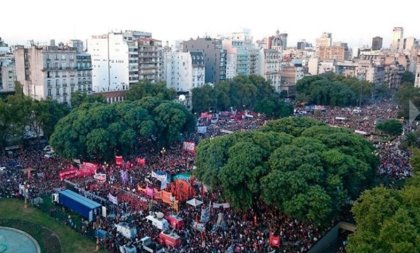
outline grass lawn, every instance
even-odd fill
[[[24,208],[24,201],[13,199],[4,199],[0,201],[0,222],[2,222],[4,226],[9,226],[13,228],[14,220],[17,222],[15,227],[29,233],[37,240],[40,245],[42,252],[60,252],[58,243],[54,243],[55,236],[50,234],[49,230],[59,237],[59,243],[61,246],[61,252],[64,253],[95,252],[95,243],[87,238],[69,228],[65,225],[60,223],[53,218],[39,210],[31,207]],[[42,227],[47,228],[43,231],[39,231]]]

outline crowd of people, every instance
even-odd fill
[[[378,175],[390,177],[394,179],[401,179],[411,175],[411,167],[409,161],[410,156],[409,151],[402,146],[402,140],[404,136],[400,136],[390,140],[383,141],[378,136],[378,132],[375,128],[377,123],[383,121],[391,119],[397,119],[398,107],[390,101],[384,101],[379,103],[363,107],[323,107],[319,110],[308,110],[308,108],[299,108],[295,111],[297,115],[304,115],[321,121],[331,126],[347,128],[365,136],[369,141],[373,142],[376,148],[378,156],[380,160],[380,165],[377,172]]]
[[[69,181],[83,194],[101,200],[108,200],[109,194],[118,198],[118,204],[105,203],[109,208],[109,217],[99,217],[93,222],[89,223],[85,221],[79,231],[84,232],[101,230],[106,231],[107,235],[99,240],[100,247],[105,247],[111,252],[119,252],[121,245],[136,245],[143,236],[149,236],[156,242],[161,231],[145,220],[146,216],[153,212],[158,211],[167,215],[175,213],[173,207],[149,196],[137,189],[147,187],[161,189],[161,182],[152,176],[152,172],[158,171],[171,176],[182,173],[191,173],[194,168],[194,154],[185,150],[180,144],[166,149],[156,149],[146,144],[137,156],[124,157],[124,163],[118,166],[114,163],[108,164],[100,164],[98,171],[107,175],[105,182],[99,182],[91,177],[74,178]],[[262,203],[245,212],[241,212],[221,207],[213,208],[212,203],[222,202],[221,192],[205,192],[199,182],[189,180],[194,190],[189,198],[198,198],[204,203],[200,206],[192,206],[183,201],[175,214],[184,220],[185,226],[176,231],[183,241],[177,249],[168,248],[166,252],[274,252],[276,249],[270,245],[270,234],[281,237],[280,246],[276,252],[307,252],[322,236],[324,232],[311,224],[300,222],[284,215]],[[25,148],[17,153],[11,158],[4,156],[0,158],[0,167],[6,168],[0,172],[0,198],[10,198],[19,196],[19,185],[24,183],[29,186],[29,198],[50,194],[56,189],[68,186],[65,182],[60,180],[57,174],[72,163],[57,157],[45,157],[42,149],[29,150]],[[321,111],[307,112],[302,108],[296,112],[318,119],[328,124],[365,132],[369,134],[374,132],[375,124],[378,119],[395,118],[397,108],[388,102],[361,108],[325,108]],[[190,136],[190,141],[196,144],[202,139],[237,131],[246,131],[256,129],[264,125],[267,119],[262,115],[250,112],[238,113],[234,111],[201,115],[198,121],[199,133]],[[386,143],[376,143],[379,157],[381,161],[378,174],[399,178],[410,176],[409,153],[401,148],[401,137]],[[131,239],[126,238],[116,231],[115,225],[122,221],[126,222],[137,228],[137,236]],[[204,231],[195,227],[204,208],[209,208],[210,218],[204,225]],[[138,163],[139,156],[145,161],[142,165]],[[127,171],[123,177],[121,170]]]

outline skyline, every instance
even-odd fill
[[[64,42],[73,39],[80,39],[84,41],[92,35],[104,34],[112,30],[138,30],[152,33],[154,38],[171,43],[176,40],[186,40],[193,38],[239,31],[243,28],[250,29],[254,42],[265,37],[275,34],[277,28],[282,33],[288,33],[288,46],[295,46],[297,41],[303,39],[314,44],[316,39],[324,32],[329,32],[333,34],[333,41],[347,42],[351,47],[359,47],[371,44],[372,37],[377,36],[384,37],[383,47],[389,47],[393,27],[400,26],[404,27],[404,37],[411,37],[420,38],[420,31],[415,25],[416,10],[420,4],[404,0],[397,2],[403,7],[401,13],[395,13],[395,6],[359,0],[353,1],[351,5],[341,5],[338,1],[328,0],[313,1],[303,0],[298,2],[276,3],[266,0],[233,2],[218,0],[211,1],[204,5],[192,0],[176,1],[140,1],[121,0],[116,4],[103,3],[97,0],[89,1],[74,0],[72,5],[63,1],[44,0],[35,2],[23,0],[3,3],[2,9],[6,10],[19,10],[24,18],[20,21],[14,21],[2,26],[0,30],[0,35],[8,44],[24,44],[31,40],[43,43],[53,39]],[[3,20],[16,20],[17,16],[13,11],[2,13]],[[62,5],[56,4],[61,1]]]

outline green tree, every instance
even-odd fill
[[[286,118],[270,122],[261,130],[244,133],[237,133],[203,141],[198,145],[196,161],[197,169],[193,172],[200,180],[213,189],[221,191],[225,199],[231,203],[234,208],[245,210],[254,204],[256,200],[261,200],[294,218],[304,221],[311,221],[320,226],[338,214],[349,200],[356,199],[361,191],[372,184],[375,169],[378,164],[377,158],[373,155],[373,146],[361,137],[355,135],[344,129],[332,128],[316,121],[304,118]]]
[[[406,71],[402,74],[401,78],[401,82],[404,83],[408,83],[412,85],[414,85],[415,80],[415,76],[412,72],[408,71]]]
[[[378,124],[376,126],[377,129],[387,134],[397,136],[397,135],[401,135],[403,131],[403,127],[402,123],[398,120],[394,119],[390,119],[390,120],[385,121]]]
[[[408,119],[409,115],[410,103],[412,103],[414,107],[419,108],[420,106],[420,88],[416,87],[414,87],[414,85],[410,83],[403,83],[399,88],[395,95],[395,101],[398,103],[399,107],[399,116]]]
[[[241,110],[247,109],[266,114],[267,116],[276,118],[290,116],[293,112],[293,106],[289,103],[285,102],[284,100],[265,79],[259,76],[252,75],[250,76],[238,76],[230,80],[221,82],[214,85],[205,85],[201,87],[192,89],[192,100],[193,110],[196,112],[202,112],[211,110],[218,111],[228,110],[232,107]]]
[[[132,100],[132,101],[141,99],[147,97],[156,97],[161,100],[171,100],[176,98],[176,91],[173,89],[169,89],[167,88],[165,83],[161,82],[157,83],[152,83],[149,81],[142,81],[137,84],[133,85],[131,85],[129,90],[126,94],[126,99],[128,100]]]
[[[181,134],[188,134],[194,131],[196,123],[193,115],[182,105],[175,102],[162,100],[152,97],[146,97],[142,99],[113,104],[91,103],[83,103],[72,111],[58,122],[50,139],[50,143],[58,153],[64,157],[68,158],[95,159],[93,160],[107,161],[111,160],[115,154],[129,155],[135,152],[139,142],[144,142],[155,138],[157,139],[156,146],[161,145],[168,145],[180,140]]]
[[[86,103],[96,103],[94,102],[102,103],[106,103],[106,101],[104,97],[100,95],[94,95],[96,94],[89,95],[80,91],[75,91],[77,92],[72,93],[71,102],[72,107],[75,108],[80,106],[81,104]]]

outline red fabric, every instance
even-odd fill
[[[275,248],[279,248],[281,244],[281,241],[280,236],[276,236],[272,233],[270,233],[269,241],[270,245],[270,247]]]

